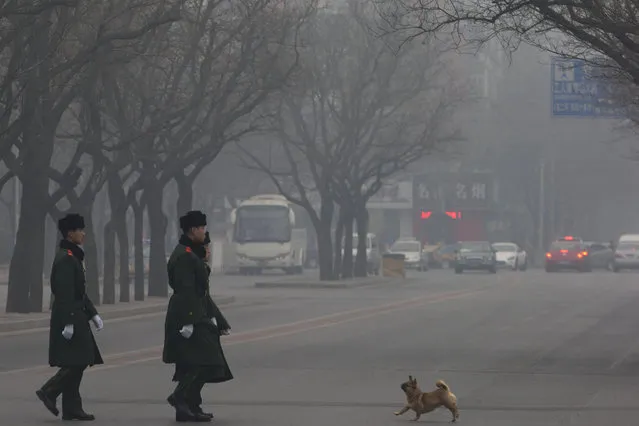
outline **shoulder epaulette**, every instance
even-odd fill
[[[187,246],[185,249],[185,252],[190,253],[192,252],[192,249],[191,248]]]
[[[67,250],[67,255],[69,256],[73,256],[73,252],[71,250]]]

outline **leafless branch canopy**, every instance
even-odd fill
[[[331,192],[344,201],[356,198],[365,201],[381,188],[382,182],[446,143],[458,139],[458,134],[450,127],[451,119],[464,96],[459,86],[451,78],[446,58],[447,44],[433,38],[424,43],[411,43],[397,50],[402,41],[399,37],[381,39],[370,31],[374,11],[358,2],[349,2],[344,10],[321,13],[303,32],[304,48],[301,55],[301,69],[291,86],[280,96],[272,137],[282,158],[278,164],[267,167],[262,158],[251,158],[280,186],[286,175],[296,188],[294,202],[305,203],[304,195],[314,191],[321,193]]]
[[[639,3],[635,0],[592,1],[588,0],[497,0],[491,1],[473,0],[374,0],[386,32],[401,33],[408,38],[420,37],[427,33],[450,31],[460,43],[469,42],[482,42],[493,37],[499,37],[506,47],[515,48],[522,41],[563,56],[581,58],[613,69],[636,84],[639,84]]]

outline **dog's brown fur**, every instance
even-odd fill
[[[448,385],[442,380],[438,380],[435,385],[437,389],[431,392],[423,392],[419,387],[416,379],[409,375],[409,380],[401,384],[401,388],[404,392],[406,396],[406,405],[400,410],[393,413],[397,416],[402,415],[411,409],[416,413],[416,417],[412,420],[417,422],[422,414],[429,413],[442,406],[448,409],[451,413],[453,417],[451,422],[456,422],[459,417],[459,411],[457,405],[457,398],[451,391]]]

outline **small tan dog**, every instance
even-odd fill
[[[419,387],[415,378],[409,375],[409,380],[401,384],[401,388],[404,392],[406,396],[406,404],[402,409],[393,413],[397,416],[402,415],[411,409],[416,413],[416,417],[411,420],[417,421],[422,415],[433,411],[442,406],[451,411],[453,417],[452,422],[456,422],[459,417],[459,411],[457,405],[457,398],[451,391],[449,387],[444,381],[440,380],[436,382],[437,389],[431,392],[423,392]]]

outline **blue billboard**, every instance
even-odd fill
[[[554,57],[552,61],[551,75],[552,79],[552,115],[557,116],[620,118],[626,117],[624,107],[619,107],[614,99],[614,84],[606,81],[593,75],[593,67],[582,60],[576,59],[569,59]]]

